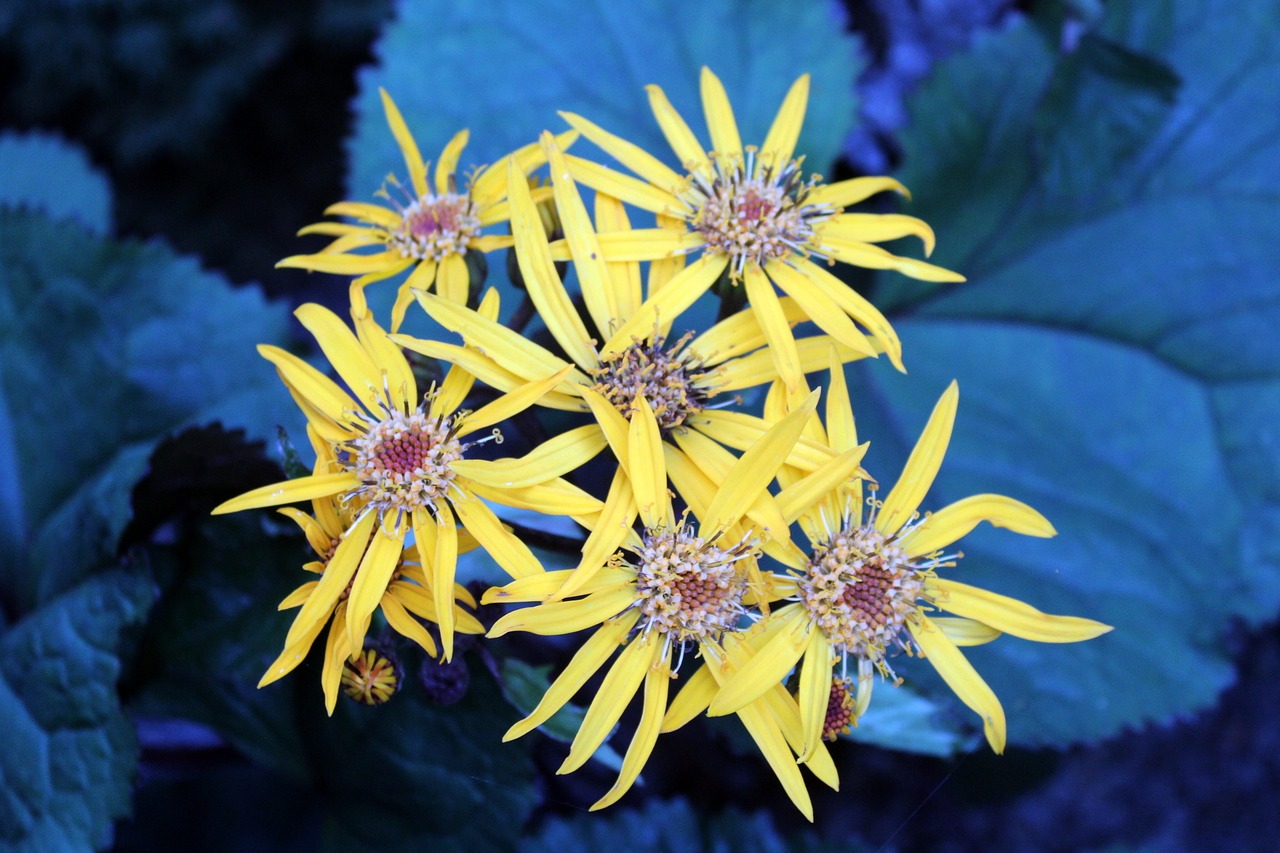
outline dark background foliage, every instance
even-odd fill
[[[780,27],[771,3],[641,4],[650,28],[623,27],[596,3],[564,44],[539,4],[161,2],[154,0],[41,1],[0,7],[0,547],[0,717],[10,729],[1,763],[0,844],[17,849],[459,849],[594,850],[623,838],[637,849],[1264,850],[1279,832],[1280,733],[1273,716],[1280,662],[1277,506],[1280,502],[1280,355],[1277,18],[1271,3],[857,1],[806,4]],[[1064,534],[1048,546],[975,536],[969,580],[1118,625],[1114,637],[1061,651],[1002,643],[974,654],[1010,711],[1016,746],[1001,758],[976,749],[969,719],[923,678],[919,693],[877,691],[886,715],[837,749],[843,791],[815,793],[816,827],[796,815],[737,728],[712,720],[663,739],[637,790],[602,815],[582,811],[610,782],[609,758],[561,778],[558,733],[496,742],[571,646],[475,643],[446,672],[403,655],[411,685],[381,710],[342,701],[333,719],[323,716],[314,661],[266,691],[254,687],[286,629],[273,604],[295,586],[305,544],[265,513],[208,519],[217,501],[280,476],[276,424],[301,437],[296,412],[252,351],[258,341],[297,342],[286,309],[308,299],[343,304],[343,282],[272,267],[300,244],[293,233],[339,197],[363,198],[397,156],[373,106],[377,83],[393,88],[426,151],[463,123],[522,141],[566,105],[652,134],[637,94],[652,76],[691,114],[689,69],[712,62],[747,120],[765,121],[799,69],[820,79],[807,131],[811,166],[835,176],[893,172],[916,192],[908,211],[939,231],[938,262],[964,271],[970,283],[941,293],[893,278],[854,277],[895,319],[912,374],[897,378],[879,364],[851,372],[860,426],[892,472],[947,379],[962,378],[961,416],[940,495],[1007,490],[1046,511]],[[514,31],[541,65],[527,80],[485,58]]]

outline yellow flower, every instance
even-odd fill
[[[352,284],[351,296],[355,333],[333,313],[315,303],[302,306],[294,313],[314,337],[351,394],[302,360],[281,349],[263,344],[258,351],[273,364],[315,431],[333,450],[330,471],[257,488],[215,508],[216,514],[333,496],[351,507],[355,520],[344,532],[344,547],[338,548],[291,629],[285,644],[291,645],[329,615],[350,583],[346,614],[350,650],[360,650],[369,621],[395,571],[408,532],[429,566],[424,578],[434,600],[446,660],[452,656],[454,622],[452,605],[460,522],[505,571],[517,578],[543,571],[532,552],[502,524],[481,498],[510,506],[557,514],[588,517],[600,510],[601,502],[559,478],[564,471],[541,466],[533,481],[514,486],[505,475],[505,465],[521,466],[522,460],[490,461],[466,458],[470,447],[501,437],[496,429],[483,439],[466,439],[521,411],[563,380],[563,372],[523,385],[472,412],[458,410],[475,379],[455,364],[439,387],[420,397],[408,361],[368,312],[360,286]]]
[[[555,268],[552,250],[524,176],[513,162],[509,167],[509,187],[515,248],[527,292],[560,349],[572,363],[493,319],[434,295],[418,292],[418,300],[435,321],[462,336],[466,347],[393,334],[392,340],[411,350],[458,364],[502,391],[556,371],[566,371],[564,382],[539,400],[540,405],[572,411],[591,410],[598,423],[569,431],[545,445],[557,454],[544,459],[568,470],[589,460],[608,443],[617,452],[638,396],[649,404],[668,443],[664,452],[695,458],[700,466],[728,456],[715,442],[745,451],[769,429],[761,418],[721,409],[720,395],[770,382],[778,376],[771,357],[761,348],[767,339],[754,315],[743,311],[695,337],[669,338],[670,328],[682,307],[670,302],[642,328],[625,321],[653,302],[642,302],[638,261],[603,262],[596,240],[608,233],[625,233],[626,215],[621,204],[601,193],[596,195],[596,221],[613,230],[598,235],[552,136],[543,134],[543,144],[550,163],[555,199],[591,323],[599,329],[618,330],[603,348],[599,348]],[[858,334],[859,349],[848,347],[823,334],[799,340],[803,369],[814,370],[827,366],[833,345],[845,362],[875,353],[872,343]],[[618,525],[607,525],[588,543],[581,565],[589,571],[622,543]],[[650,266],[649,293],[661,296],[680,287],[680,277],[690,274],[656,262]],[[817,467],[832,461],[833,454],[813,441],[802,439],[793,449],[802,463]],[[765,528],[782,520],[761,510],[753,516]],[[804,318],[789,298],[783,308],[792,323]],[[610,494],[628,489],[623,470]],[[513,479],[530,474],[507,466]],[[565,594],[587,575],[576,575]],[[676,460],[681,471],[691,463]],[[614,509],[622,504],[606,501]]]
[[[372,648],[367,648],[352,657],[345,663],[342,675],[342,686],[344,694],[355,701],[368,705],[379,705],[385,703],[398,691],[401,678],[398,668],[393,661]]]
[[[960,500],[935,513],[919,515],[918,508],[939,469],[949,441],[958,401],[958,388],[953,382],[938,402],[899,479],[882,503],[871,499],[871,511],[864,519],[860,482],[832,484],[822,471],[792,477],[776,498],[787,521],[799,521],[810,543],[806,560],[791,563],[791,577],[774,577],[773,594],[794,600],[770,616],[771,639],[719,692],[708,709],[711,715],[730,713],[780,682],[799,663],[799,697],[804,733],[804,756],[812,753],[827,733],[835,665],[844,677],[851,660],[856,666],[858,681],[851,722],[867,708],[874,671],[896,678],[888,655],[898,651],[927,659],[958,697],[981,717],[988,742],[998,754],[1007,740],[1005,718],[1001,703],[957,647],[987,642],[1004,633],[1039,642],[1073,642],[1091,639],[1112,628],[1085,618],[1045,614],[1020,601],[938,576],[937,569],[953,567],[960,554],[943,552],[983,521],[1027,535],[1050,538],[1057,531],[1033,508],[1003,495],[983,494]],[[833,450],[856,446],[856,429],[841,368],[832,368],[826,428]],[[940,609],[956,616],[933,616]]]
[[[630,474],[630,489],[611,494],[598,523],[611,524],[611,504],[626,505],[632,514],[638,511],[643,529],[637,534],[628,523],[622,531],[622,552],[605,554],[570,601],[563,598],[564,585],[578,570],[557,571],[521,579],[485,594],[483,602],[541,602],[536,606],[509,612],[491,628],[491,638],[517,629],[543,635],[567,634],[598,626],[531,714],[507,731],[504,741],[523,735],[549,719],[619,650],[584,718],[559,773],[571,772],[586,762],[606,738],[643,683],[643,710],[616,783],[591,809],[609,806],[628,790],[651,753],[660,732],[678,727],[705,708],[721,672],[731,672],[752,653],[734,635],[755,595],[751,590],[762,542],[744,517],[785,459],[816,402],[816,397],[773,428],[728,471],[724,485],[705,506],[698,500],[696,530],[686,516],[676,520],[668,487],[663,443],[655,415],[643,397],[637,397],[620,458]],[[740,717],[796,803],[811,818],[812,810],[789,745],[801,745],[798,708],[787,716],[787,698],[771,694],[737,709]],[[701,661],[670,710],[667,706],[668,689],[687,653],[696,650]],[[834,765],[816,759],[811,766],[824,778],[834,781]]]
[[[401,286],[392,314],[392,330],[398,329],[412,297],[410,290],[434,288],[446,299],[465,305],[470,291],[470,274],[465,258],[468,252],[486,253],[512,245],[509,235],[483,233],[484,229],[507,220],[509,213],[506,197],[505,161],[479,170],[466,186],[460,187],[457,173],[459,158],[470,137],[467,130],[460,131],[445,146],[436,165],[432,181],[428,182],[429,163],[424,162],[414,139],[387,91],[380,90],[387,122],[404,156],[410,183],[407,188],[391,178],[391,192],[384,186],[378,193],[387,205],[350,201],[339,202],[326,209],[327,214],[354,218],[356,223],[318,223],[303,228],[298,234],[323,234],[337,238],[317,254],[290,256],[276,265],[358,277],[361,286],[414,269]],[[540,147],[534,143],[511,155],[525,175],[544,162]],[[371,254],[358,251],[370,247],[381,247],[382,251]]]
[[[348,646],[347,609],[352,582],[316,616],[309,616],[305,625],[267,670],[257,686],[264,687],[294,670],[305,658],[326,623],[330,625],[320,677],[329,714],[334,711],[340,679],[346,679],[351,658],[361,650]],[[418,643],[429,655],[437,656],[435,641],[415,617],[438,623],[436,605],[415,546],[404,547],[377,603],[392,629]],[[355,520],[356,504],[342,502],[331,495],[312,500],[313,516],[288,506],[278,511],[297,522],[319,559],[304,565],[304,570],[323,576],[340,549],[361,551],[369,542],[351,540],[347,533]],[[308,428],[317,459],[314,472],[321,476],[334,468],[333,447]],[[316,594],[321,582],[315,579],[298,587],[279,604],[280,611],[303,606]],[[454,625],[462,633],[479,634],[485,630],[475,617],[455,604],[452,608]],[[475,600],[463,586],[454,584],[453,598],[475,608]],[[472,537],[461,531],[458,550],[461,554],[478,546]]]
[[[805,370],[775,286],[793,300],[806,318],[845,346],[857,348],[862,336],[854,322],[864,327],[901,370],[901,345],[887,320],[878,310],[814,260],[896,271],[918,279],[941,282],[962,281],[964,277],[922,261],[893,255],[873,243],[916,235],[931,253],[935,237],[927,224],[911,216],[844,212],[845,208],[887,189],[907,194],[900,183],[888,177],[864,177],[824,185],[816,175],[805,179],[799,159],[793,156],[807,104],[809,77],[801,76],[790,89],[761,147],[743,146],[726,92],[718,78],[704,67],[700,91],[713,148],[707,152],[658,86],[647,87],[652,112],[685,171],[681,174],[633,144],[572,113],[561,113],[571,126],[640,177],[632,177],[584,159],[565,155],[566,167],[579,182],[658,216],[658,228],[600,235],[601,259],[607,261],[664,259],[701,249],[703,256],[680,276],[678,290],[664,289],[656,300],[629,320],[628,331],[642,329],[676,305],[691,305],[723,272],[743,288],[785,382],[794,391]]]

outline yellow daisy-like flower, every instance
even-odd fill
[[[550,164],[556,203],[578,276],[590,321],[599,329],[619,331],[600,349],[556,271],[551,248],[525,178],[514,163],[509,166],[509,188],[516,253],[529,296],[554,339],[572,363],[492,319],[431,294],[418,292],[419,302],[435,321],[462,336],[467,347],[394,335],[392,340],[411,350],[456,363],[503,391],[540,376],[566,370],[564,382],[538,401],[542,406],[578,411],[590,408],[598,423],[569,431],[546,445],[558,455],[544,460],[575,468],[625,434],[637,397],[642,397],[655,414],[662,432],[675,446],[670,452],[695,454],[699,465],[710,464],[703,448],[709,438],[738,450],[746,450],[769,429],[762,419],[721,409],[719,396],[774,380],[778,374],[768,353],[761,349],[767,338],[753,314],[742,312],[697,335],[670,340],[669,331],[681,308],[672,303],[632,336],[629,319],[651,303],[641,301],[639,262],[604,263],[597,239],[609,233],[626,233],[626,214],[621,204],[601,193],[596,196],[596,219],[613,230],[598,235],[553,138],[545,133],[542,140]],[[824,334],[799,340],[803,370],[826,367],[833,345],[845,361],[876,353],[873,343],[858,334],[856,350]],[[587,572],[616,550],[622,540],[617,525],[603,525],[585,549],[582,565]],[[657,262],[650,267],[649,294],[681,290],[681,280],[699,274],[694,266],[680,272]],[[817,443],[803,438],[792,451],[801,463],[817,468],[831,461],[833,454]],[[793,323],[804,319],[794,301],[786,300],[783,309]],[[752,516],[765,528],[782,522],[776,514]],[[620,473],[611,493],[626,490],[625,473]],[[508,466],[509,475],[518,480],[531,474]],[[576,575],[565,594],[588,574]],[[606,501],[615,510],[621,503]]]
[[[344,666],[341,681],[344,694],[355,701],[368,705],[382,705],[398,691],[401,677],[393,661],[379,653],[376,649],[368,648],[347,660]]]
[[[858,681],[851,722],[867,708],[874,670],[894,678],[889,655],[897,650],[926,658],[958,697],[981,717],[988,742],[998,754],[1005,748],[1006,724],[1001,702],[957,647],[987,642],[1004,633],[1038,642],[1081,642],[1111,630],[1109,626],[1084,618],[1046,614],[1020,601],[938,576],[937,569],[954,566],[959,554],[943,552],[983,521],[1027,535],[1050,538],[1057,531],[1033,508],[1005,496],[985,494],[962,499],[932,514],[919,515],[918,508],[939,469],[950,438],[958,400],[958,388],[953,382],[938,402],[899,479],[882,503],[871,500],[872,511],[864,518],[859,482],[831,487],[820,471],[795,480],[778,494],[777,504],[789,521],[799,521],[809,541],[808,557],[787,578],[775,578],[774,593],[794,600],[771,614],[772,640],[725,684],[709,707],[712,715],[730,713],[780,682],[800,662],[799,695],[804,735],[804,760],[830,731],[833,671],[838,663],[843,676],[851,660],[856,666]],[[856,431],[842,372],[837,365],[832,371],[826,426],[833,449],[856,445]],[[954,617],[932,615],[938,610],[950,612]]]
[[[333,713],[340,680],[347,680],[351,658],[361,650],[348,647],[347,608],[353,582],[349,582],[332,603],[308,614],[306,621],[260,680],[260,689],[293,671],[305,658],[325,625],[329,625],[321,676],[327,711]],[[404,547],[377,604],[392,629],[418,643],[430,656],[437,656],[436,642],[417,619],[438,622],[437,607],[414,544]],[[278,511],[298,523],[319,559],[303,566],[304,570],[323,576],[340,551],[360,551],[370,543],[349,538],[358,506],[341,502],[331,495],[312,500],[313,516],[289,506]],[[336,468],[332,446],[308,428],[317,457],[314,473],[321,476]],[[302,584],[280,603],[280,611],[305,605],[321,586],[318,579]],[[458,632],[480,635],[485,629],[471,614],[454,604],[452,618]],[[454,584],[453,598],[475,608],[475,600],[463,586]],[[478,547],[472,536],[460,531],[458,549],[461,554]]]
[[[446,660],[452,656],[454,624],[452,598],[461,524],[512,578],[541,573],[543,569],[528,547],[504,527],[482,498],[518,508],[589,518],[602,507],[599,501],[559,478],[563,471],[539,466],[540,475],[531,482],[513,486],[504,475],[505,465],[522,465],[521,460],[490,461],[467,458],[471,446],[501,437],[497,430],[480,439],[467,439],[523,410],[564,379],[564,371],[521,386],[474,411],[458,410],[475,378],[455,365],[440,385],[421,397],[407,359],[370,315],[359,286],[351,286],[354,332],[329,310],[311,303],[294,313],[315,338],[351,394],[300,358],[278,348],[262,344],[258,351],[273,364],[318,435],[333,447],[333,470],[258,488],[218,506],[216,514],[332,496],[351,506],[356,519],[343,536],[349,547],[339,547],[302,609],[285,643],[291,646],[331,611],[350,583],[346,614],[350,650],[360,650],[372,614],[389,585],[410,530],[424,562],[426,587],[432,592]]]
[[[642,717],[625,755],[617,782],[591,809],[610,806],[630,788],[651,752],[660,732],[678,727],[705,708],[717,679],[730,674],[752,654],[749,645],[734,637],[754,596],[751,590],[761,543],[758,535],[743,518],[786,458],[816,403],[816,395],[807,405],[775,426],[737,462],[707,505],[698,500],[698,527],[675,517],[668,487],[663,443],[657,418],[642,395],[635,398],[635,413],[627,427],[620,459],[629,473],[629,490],[611,494],[599,524],[612,524],[609,504],[625,505],[622,516],[639,514],[642,528],[638,534],[625,524],[621,553],[608,554],[574,593],[582,598],[563,600],[563,587],[578,570],[557,571],[518,580],[484,595],[483,602],[543,602],[505,615],[489,631],[492,638],[517,629],[544,635],[568,634],[600,625],[554,682],[533,712],[506,732],[505,741],[525,734],[552,717],[620,648],[584,718],[559,773],[571,772],[586,762],[606,738],[643,682],[644,690]],[[737,712],[796,805],[812,819],[812,809],[792,753],[801,745],[798,709],[783,690],[744,704]],[[702,661],[677,702],[667,709],[668,689],[686,654],[695,649]],[[822,779],[834,784],[835,767],[824,754],[809,764]]]
[[[386,91],[380,90],[387,122],[404,156],[410,183],[407,188],[392,178],[390,191],[384,186],[378,193],[389,206],[351,201],[342,201],[327,208],[325,214],[352,217],[356,223],[321,222],[303,228],[298,234],[324,234],[336,239],[317,254],[290,256],[276,265],[358,277],[361,286],[414,269],[401,286],[392,313],[392,330],[398,329],[412,299],[411,290],[433,287],[445,298],[464,305],[469,297],[471,278],[465,258],[468,252],[486,253],[512,245],[510,235],[483,233],[484,229],[505,221],[510,214],[506,199],[506,160],[479,170],[466,186],[460,186],[457,173],[459,158],[470,137],[466,129],[456,134],[442,151],[429,184],[428,168],[401,114]],[[511,155],[525,175],[543,163],[541,147],[532,143]],[[370,254],[359,251],[369,247],[382,247],[382,251]]]
[[[929,263],[892,254],[873,244],[914,234],[931,253],[935,237],[927,224],[911,216],[844,212],[845,208],[887,189],[907,194],[900,183],[888,177],[865,177],[825,185],[816,175],[805,179],[795,148],[807,105],[809,78],[802,75],[790,89],[761,147],[743,146],[727,95],[718,77],[704,67],[701,79],[701,97],[713,147],[706,151],[658,86],[647,87],[652,112],[685,171],[682,175],[637,146],[572,113],[561,113],[570,125],[638,176],[632,177],[584,159],[565,155],[568,169],[579,182],[658,216],[658,228],[600,236],[603,261],[653,260],[701,250],[701,259],[690,267],[700,272],[683,278],[679,292],[664,290],[653,304],[630,319],[630,327],[642,329],[673,304],[691,304],[727,270],[730,280],[743,286],[784,381],[794,391],[805,372],[775,287],[793,300],[808,320],[846,346],[857,347],[862,335],[855,323],[863,326],[901,370],[901,345],[887,320],[876,308],[824,268],[837,261],[874,269],[892,269],[918,279],[939,282],[963,281],[962,276]]]

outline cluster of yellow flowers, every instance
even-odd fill
[[[923,657],[981,720],[993,750],[1005,747],[1005,718],[999,701],[958,648],[1009,635],[1044,642],[1079,642],[1110,629],[1089,619],[1047,615],[1022,602],[937,576],[957,563],[951,545],[983,521],[1030,536],[1054,536],[1052,525],[1031,507],[1005,496],[978,494],[931,513],[918,511],[947,450],[959,395],[954,383],[943,393],[897,483],[882,500],[864,469],[843,364],[883,353],[902,370],[900,341],[884,315],[826,269],[837,261],[937,282],[962,280],[943,268],[888,252],[873,244],[914,234],[930,252],[935,238],[926,223],[908,216],[844,211],[875,193],[907,190],[891,178],[863,177],[828,184],[806,174],[794,153],[808,98],[808,76],[793,84],[761,146],[744,146],[721,81],[704,68],[700,90],[712,147],[708,151],[656,85],[647,89],[652,109],[682,171],[576,114],[562,114],[572,130],[542,138],[459,184],[456,173],[466,131],[446,145],[431,176],[397,108],[383,92],[386,117],[405,158],[409,182],[379,193],[390,206],[342,201],[327,212],[355,220],[305,228],[335,238],[321,253],[287,258],[281,265],[351,275],[351,327],[322,306],[306,304],[297,311],[343,384],[277,347],[260,347],[306,416],[316,459],[313,474],[253,490],[218,507],[225,512],[311,500],[313,513],[281,509],[301,526],[319,559],[304,567],[319,576],[282,601],[281,609],[300,608],[264,685],[296,668],[328,624],[321,684],[331,714],[340,688],[375,703],[395,692],[395,676],[364,650],[374,614],[435,657],[451,658],[456,633],[484,634],[471,594],[454,580],[459,553],[482,547],[513,580],[484,594],[483,603],[533,603],[507,612],[487,632],[559,635],[594,629],[530,715],[510,728],[507,740],[531,732],[570,700],[612,659],[559,772],[577,769],[599,748],[643,685],[642,710],[615,784],[593,807],[609,806],[630,788],[660,736],[703,714],[737,714],[798,809],[813,817],[800,766],[834,788],[839,782],[825,742],[859,722],[877,675],[895,681],[894,657]],[[550,350],[500,322],[496,290],[476,299],[474,255],[511,247],[528,296],[555,344]],[[489,504],[570,517],[587,531],[577,566],[548,571]],[[557,435],[519,458],[476,458],[473,448],[501,437],[495,426],[533,406],[590,414],[590,422]],[[741,288],[748,306],[696,335],[672,336],[681,315],[712,287],[725,294]],[[368,309],[365,286],[408,271],[385,330]],[[425,340],[397,333],[413,302],[461,341]],[[588,492],[563,478],[605,450],[613,456],[612,481]],[[421,389],[405,350],[450,364],[441,383]],[[565,153],[582,136],[632,174]],[[760,417],[740,411],[735,390],[769,385]],[[461,409],[478,381],[494,390],[476,410]],[[829,369],[824,405],[805,375]],[[563,285],[565,262],[577,273],[580,302]],[[630,226],[635,210],[654,215],[650,229]],[[592,212],[579,194],[581,184],[595,190]],[[807,337],[792,332],[802,322],[817,328]],[[546,164],[550,182],[529,177]],[[511,234],[485,233],[506,221]]]

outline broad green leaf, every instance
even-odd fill
[[[970,745],[971,739],[955,725],[955,720],[940,712],[939,704],[904,686],[896,687],[890,683],[881,681],[875,685],[870,705],[856,726],[844,738],[888,749],[944,757],[952,755]]]
[[[361,72],[355,135],[351,143],[351,199],[366,199],[391,171],[404,178],[404,165],[384,119],[377,88],[384,86],[396,101],[425,158],[435,161],[450,136],[467,126],[472,139],[460,165],[489,163],[536,139],[541,129],[566,130],[556,111],[574,111],[678,166],[648,107],[644,85],[659,84],[695,132],[709,145],[698,94],[700,66],[707,65],[724,81],[745,143],[761,143],[789,86],[802,72],[814,75],[807,118],[797,153],[806,155],[809,168],[822,172],[834,161],[855,114],[852,83],[859,70],[856,47],[836,9],[825,3],[774,4],[758,0],[712,0],[691,5],[658,0],[621,4],[564,0],[449,2],[442,0],[401,0],[395,17],[375,46],[376,65]]]
[[[43,212],[54,219],[72,219],[98,236],[111,231],[112,194],[106,178],[92,166],[81,148],[51,135],[2,133],[0,137],[0,162],[6,165],[0,173],[0,207]]]
[[[7,744],[0,754],[0,770],[6,793],[0,800],[0,844],[13,852],[102,848],[111,842],[113,820],[128,812],[138,749],[133,725],[121,711],[115,685],[122,666],[118,658],[121,630],[142,620],[154,594],[152,585],[139,572],[113,571],[96,576],[23,617],[0,636],[0,720]]]
[[[0,479],[0,544],[6,555],[0,586],[21,612],[67,588],[103,557],[115,554],[116,540],[128,519],[127,497],[157,439],[188,425],[216,420],[248,428],[255,437],[270,437],[276,424],[296,420],[296,408],[254,349],[255,343],[281,340],[287,334],[283,307],[269,306],[254,289],[232,290],[224,280],[160,245],[104,240],[70,223],[55,223],[40,214],[0,211],[0,460],[6,461]]]
[[[935,260],[970,277],[966,284],[929,288],[897,278],[879,291],[895,307],[909,378],[859,366],[853,401],[872,450],[863,465],[890,484],[937,396],[953,377],[959,380],[962,400],[952,445],[925,510],[978,491],[1007,493],[1041,510],[1059,530],[1058,538],[1038,541],[983,527],[959,543],[966,556],[948,576],[1025,600],[1043,610],[1091,617],[1116,626],[1115,632],[1079,645],[1045,646],[1008,638],[965,651],[1005,703],[1012,743],[1051,744],[1096,737],[1205,707],[1232,678],[1226,635],[1241,621],[1254,625],[1274,616],[1280,601],[1280,351],[1274,331],[1280,320],[1280,218],[1276,214],[1280,126],[1280,10],[1269,2],[1109,3],[1104,17],[1068,51],[1044,20],[981,38],[970,52],[941,65],[913,102],[903,178],[916,195],[908,211],[929,221],[939,233]],[[898,669],[907,679],[926,678],[927,665]]]

